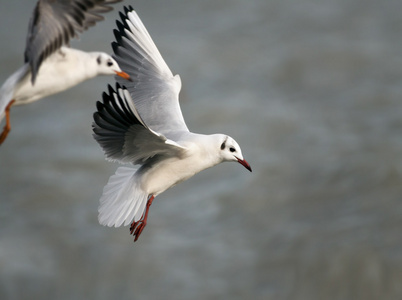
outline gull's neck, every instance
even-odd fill
[[[198,160],[203,162],[202,165],[203,169],[209,168],[218,164],[222,162],[223,160],[219,150],[220,141],[222,138],[220,134],[205,135],[203,134],[194,134],[193,142],[196,146],[196,155],[199,155],[200,159]]]

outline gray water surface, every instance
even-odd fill
[[[157,197],[150,210],[149,223],[138,242],[134,244],[127,227],[107,228],[97,223],[97,209],[103,186],[119,166],[104,160],[103,152],[91,136],[92,115],[97,101],[112,78],[96,78],[60,94],[12,110],[12,132],[0,150],[0,299],[354,299],[402,299],[402,83],[402,2],[361,0],[343,1],[290,0],[208,1],[195,0],[139,1],[123,1],[135,7],[172,71],[182,77],[181,107],[190,131],[202,133],[227,133],[237,140],[254,171],[250,173],[239,165],[226,163],[203,172]],[[22,64],[27,26],[35,1],[17,0],[0,3],[0,83]],[[72,46],[85,50],[111,51],[114,23],[123,4],[118,4],[105,20],[83,34]]]

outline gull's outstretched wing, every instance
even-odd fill
[[[112,10],[111,4],[122,1],[123,0],[39,0],[33,12],[29,25],[25,53],[25,62],[30,64],[32,75],[32,83],[35,82],[36,76],[42,62],[49,56],[56,51],[63,45],[68,44],[71,38],[75,37],[80,33],[104,19],[100,14]]]
[[[183,118],[179,103],[179,94],[181,87],[180,77],[178,75],[174,76],[165,62],[162,57],[145,27],[136,13],[131,7],[125,7],[125,13],[120,13],[121,21],[116,21],[118,29],[114,31],[116,41],[112,45],[114,52],[114,57],[122,69],[130,75],[132,82],[124,82],[117,78],[115,79],[120,83],[125,85],[130,94],[136,108],[147,126],[152,129],[169,137],[171,132],[189,131]]]
[[[116,161],[123,163],[144,164],[150,160],[161,159],[172,157],[178,157],[187,149],[170,140],[163,135],[154,131],[147,126],[142,119],[135,106],[128,91],[123,87],[116,83],[116,92],[109,84],[109,93],[103,92],[103,102],[97,102],[97,112],[94,113],[94,119],[93,128],[95,140],[100,144],[109,160]]]

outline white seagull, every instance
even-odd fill
[[[12,105],[28,104],[39,99],[62,91],[72,87],[86,80],[99,75],[112,75],[116,74],[129,80],[129,75],[122,71],[115,60],[108,54],[100,52],[93,52],[89,53],[67,47],[70,39],[104,19],[100,14],[113,10],[109,5],[122,0],[38,0],[29,24],[25,53],[25,64],[9,77],[0,89],[0,120],[6,115],[6,124],[0,138],[1,145],[11,129],[9,112]]]
[[[112,43],[116,61],[125,69],[132,79],[132,82],[125,82],[117,78],[115,91],[110,85],[107,93],[103,92],[103,102],[98,101],[93,124],[94,137],[103,149],[107,158],[112,161],[134,164],[134,167],[119,167],[104,188],[99,207],[99,221],[102,225],[118,227],[131,224],[130,233],[134,235],[136,241],[146,225],[149,208],[154,198],[169,188],[191,177],[201,171],[225,161],[237,161],[251,172],[250,164],[244,159],[238,143],[232,138],[223,134],[204,135],[190,132],[185,124],[179,104],[178,98],[181,87],[181,81],[179,75],[174,76],[160,54],[146,29],[136,13],[131,6],[125,9],[125,13],[120,13],[122,22],[117,21],[118,30],[114,31],[117,42]]]

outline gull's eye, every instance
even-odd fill
[[[229,151],[230,149],[230,153],[231,151],[232,153],[236,151],[237,150],[233,147],[230,147]]]
[[[113,65],[113,62],[109,61],[107,62],[107,66],[109,66],[109,67]]]

